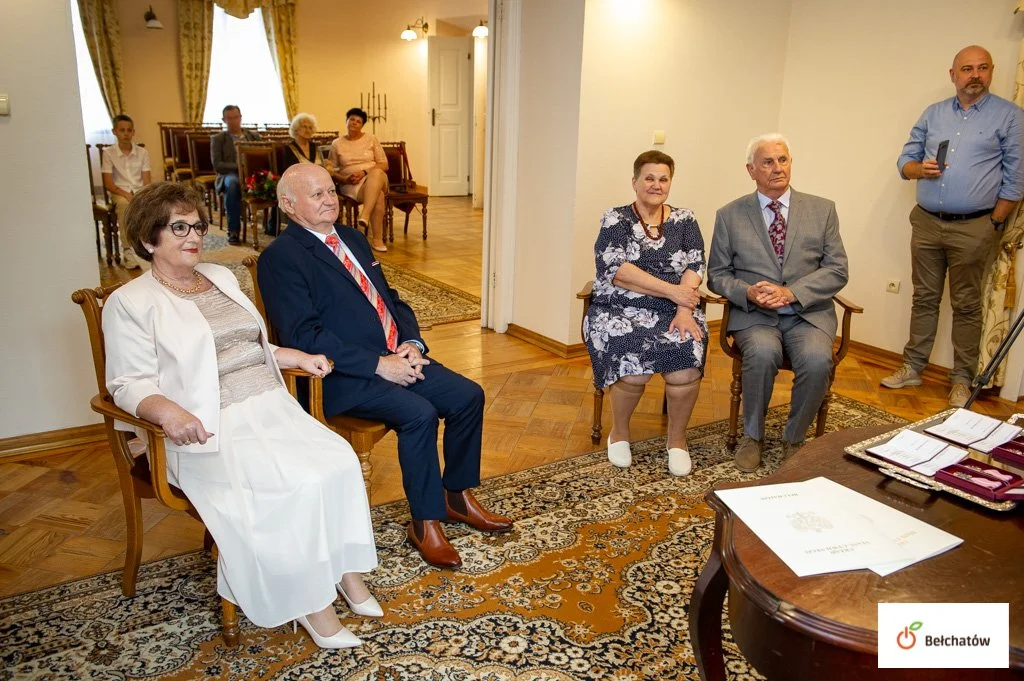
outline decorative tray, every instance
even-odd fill
[[[976,494],[957,488],[915,471],[903,468],[887,460],[867,452],[867,449],[887,441],[900,432],[907,429],[922,432],[927,428],[943,421],[957,410],[950,409],[914,423],[895,429],[845,448],[845,453],[868,462],[878,467],[881,473],[916,487],[928,490],[942,491],[995,511],[1010,511],[1017,507],[1017,502],[1012,500],[996,501],[984,498]],[[992,466],[1001,467],[999,463],[994,463],[988,454],[967,447],[970,458]],[[1008,422],[1015,425],[1021,415],[1016,413]]]

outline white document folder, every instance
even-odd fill
[[[962,543],[961,539],[823,477],[806,481],[715,491],[727,506],[799,576],[804,576],[857,569],[870,568],[883,575],[945,551]]]

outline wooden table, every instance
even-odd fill
[[[933,494],[884,476],[864,462],[843,455],[843,448],[891,429],[891,426],[848,429],[812,441],[769,477],[750,483],[723,485],[722,489],[798,481],[824,476],[964,539],[963,545],[883,578],[864,570],[799,578],[710,491],[706,498],[716,512],[715,539],[709,559],[699,577],[690,604],[689,621],[691,640],[702,680],[725,680],[721,641],[723,600],[728,590],[730,629],[741,651],[755,668],[769,679],[848,681],[867,679],[940,681],[1024,679],[1024,512],[1020,507],[1010,512],[994,512],[948,495]],[[1010,670],[877,669],[877,602],[1008,602],[1010,606]]]

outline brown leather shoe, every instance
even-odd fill
[[[761,461],[762,442],[745,435],[735,451],[734,464],[740,471],[747,472],[753,472],[757,470]]]
[[[442,568],[455,568],[461,566],[462,562],[457,551],[450,543],[444,533],[439,520],[417,520],[413,519],[407,527],[407,534],[409,541],[427,563]]]
[[[492,513],[484,508],[475,498],[469,490],[454,492],[445,489],[445,502],[449,520],[465,523],[478,530],[486,532],[503,533],[511,531],[514,523],[509,519]]]
[[[806,444],[802,441],[797,443],[790,443],[782,439],[782,459],[785,460],[790,457]]]

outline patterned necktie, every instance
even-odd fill
[[[326,238],[325,242],[355,280],[369,302],[376,310],[381,322],[385,335],[388,349],[394,353],[397,349],[398,332],[397,325],[382,298],[369,280],[350,258],[347,252],[342,249],[340,240],[334,233]]]
[[[779,265],[782,266],[784,258],[784,251],[787,225],[781,211],[782,205],[779,201],[772,200],[768,205],[775,216],[768,228],[768,233],[774,250],[778,259]]]

